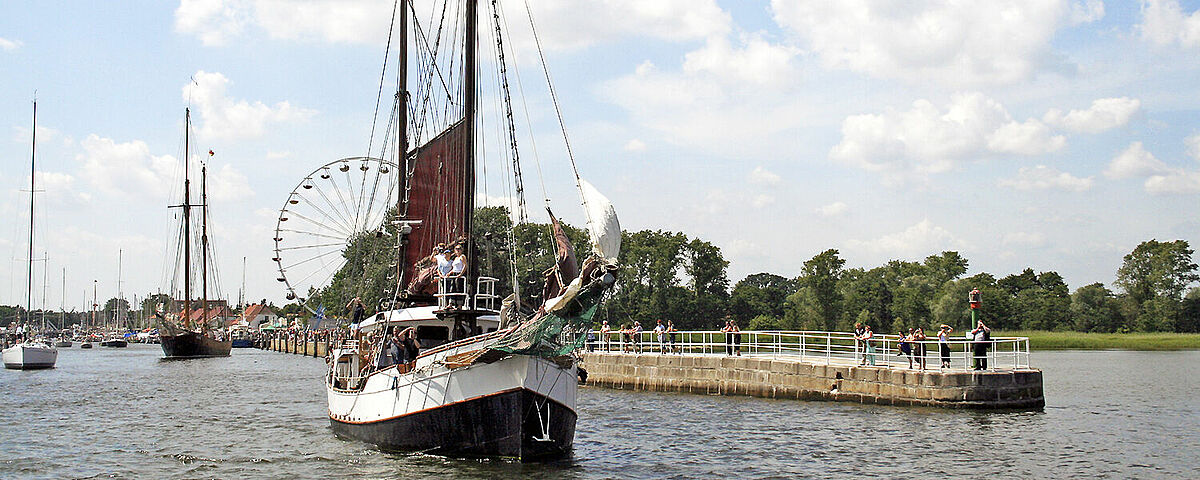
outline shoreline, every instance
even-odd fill
[[[1041,330],[1017,331],[999,331],[998,335],[1029,337],[1030,351],[1071,350],[1118,350],[1141,351],[1175,351],[1200,349],[1200,333],[1097,333],[1045,331]]]

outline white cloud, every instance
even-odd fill
[[[1001,242],[1007,246],[1032,247],[1040,247],[1046,244],[1045,236],[1039,232],[1028,232],[1017,231],[1004,234]]]
[[[228,44],[254,27],[275,39],[340,43],[383,44],[386,39],[394,2],[385,0],[183,0],[175,12],[175,29],[180,32],[199,35],[205,45],[216,46]],[[590,2],[563,0],[543,0],[530,3],[541,41],[547,49],[564,50],[588,47],[597,43],[635,36],[646,36],[674,41],[689,40],[724,34],[730,30],[731,17],[711,0],[658,0],[651,2],[632,0],[605,0]],[[520,38],[510,38],[505,42],[517,45],[532,44],[528,31],[524,1],[508,0],[500,3],[506,22]],[[416,4],[419,17],[426,20],[433,5],[427,1]],[[491,18],[488,5],[480,1],[480,19],[490,24]]]
[[[1171,169],[1152,154],[1146,150],[1141,142],[1133,142],[1128,148],[1112,160],[1104,173],[1105,177],[1116,179],[1139,177],[1147,177],[1152,175],[1168,173]]]
[[[624,151],[637,152],[641,152],[646,150],[646,144],[642,141],[638,139],[630,139],[623,147]]]
[[[816,208],[814,212],[824,217],[836,217],[845,214],[848,210],[848,204],[838,201],[833,203]]]
[[[0,38],[0,50],[9,51],[15,50],[23,45],[22,41],[16,40],[11,40],[1,37]]]
[[[1071,4],[1070,22],[1074,25],[1089,23],[1097,21],[1103,18],[1105,14],[1104,4],[1102,0],[1085,0],[1084,3],[1075,2]]]
[[[987,150],[1002,153],[1011,153],[1031,156],[1053,152],[1062,149],[1066,144],[1066,138],[1061,135],[1053,135],[1046,125],[1035,119],[1029,119],[1023,123],[1011,122],[1003,125],[987,136]]]
[[[89,193],[81,191],[76,184],[75,177],[67,173],[38,171],[37,176],[37,189],[44,192],[46,201],[53,205],[66,206],[78,206],[87,204],[92,198]]]
[[[218,202],[227,202],[243,200],[255,194],[249,185],[248,178],[228,163],[211,173],[208,183],[213,201]]]
[[[690,75],[707,74],[718,80],[732,84],[747,84],[777,86],[793,82],[798,75],[792,60],[799,52],[797,49],[783,45],[770,43],[759,35],[742,34],[737,47],[724,37],[710,37],[703,48],[687,53],[683,65],[683,72]]]
[[[884,235],[876,239],[866,241],[858,240],[849,240],[847,244],[849,248],[891,258],[920,258],[936,252],[963,248],[964,243],[947,230],[932,224],[927,218],[901,232]]]
[[[197,133],[204,139],[231,139],[260,137],[266,132],[266,124],[301,120],[311,117],[315,112],[311,110],[295,107],[285,101],[268,106],[258,101],[251,103],[245,100],[236,100],[226,96],[226,88],[231,82],[222,73],[199,71],[194,76],[195,83],[189,83],[184,86],[182,93],[184,100],[193,102],[202,121]]]
[[[1200,171],[1184,171],[1180,169],[1176,169],[1166,174],[1160,175],[1154,175],[1150,177],[1145,181],[1144,186],[1147,192],[1154,194],[1195,194],[1200,193]]]
[[[1093,177],[1080,178],[1044,165],[1039,165],[1031,168],[1025,167],[1020,168],[1016,177],[1011,179],[1002,179],[998,182],[1000,186],[1013,188],[1019,190],[1034,190],[1055,189],[1067,191],[1081,192],[1090,189],[1093,184]]]
[[[116,143],[113,139],[103,138],[93,134],[84,139],[80,144],[84,151],[76,157],[82,162],[81,177],[86,179],[91,185],[107,194],[115,195],[164,199],[169,195],[174,181],[182,166],[178,159],[168,155],[162,156],[152,155],[147,144],[140,140],[124,143]]]
[[[773,204],[775,202],[775,198],[773,195],[765,194],[761,194],[754,196],[751,203],[754,208],[762,208],[769,205]]]
[[[1126,125],[1140,107],[1140,100],[1124,97],[1117,98],[1106,98],[1094,100],[1090,108],[1086,110],[1072,110],[1064,115],[1061,110],[1051,109],[1042,117],[1045,123],[1074,132],[1095,133]]]
[[[1159,160],[1151,153],[1145,150],[1141,142],[1134,142],[1123,152],[1114,158],[1104,173],[1109,178],[1119,179],[1145,177],[1144,188],[1148,193],[1157,194],[1191,194],[1200,193],[1200,170],[1194,171],[1189,171],[1182,168],[1172,167]],[[1193,147],[1197,141],[1195,136],[1187,138],[1189,147]]]
[[[842,123],[842,141],[831,149],[831,158],[865,170],[883,173],[894,179],[915,175],[920,176],[952,170],[965,159],[989,152],[1034,155],[1054,151],[1065,145],[1065,138],[1054,135],[1035,118],[1019,123],[1013,121],[1006,110],[999,102],[976,92],[955,94],[943,109],[928,100],[916,100],[907,111],[888,109],[880,114],[849,115]]]
[[[191,33],[199,35],[203,44],[207,46],[219,46],[224,45],[242,32],[249,21],[253,11],[251,4],[247,1],[229,0],[181,0],[179,6],[175,12],[175,30],[184,33]]]
[[[748,178],[751,184],[771,186],[779,184],[781,180],[780,176],[768,170],[761,166],[757,166],[754,170],[749,173]]]
[[[1142,3],[1142,23],[1136,26],[1141,33],[1143,38],[1162,46],[1169,45],[1177,43],[1186,48],[1192,48],[1200,46],[1200,11],[1195,11],[1188,14],[1184,13],[1178,1],[1174,0],[1148,0]]]
[[[1187,146],[1187,153],[1196,160],[1200,160],[1200,134],[1196,134],[1186,138],[1185,143]]]
[[[278,159],[283,159],[288,158],[292,155],[290,151],[277,152],[279,151],[270,151],[266,154],[266,158],[271,160]]]
[[[937,81],[953,85],[1010,84],[1030,77],[1051,55],[1051,43],[1059,26],[1099,15],[1094,9],[1080,8],[1077,16],[1066,0],[1034,0],[1014,2],[982,2],[958,0],[901,5],[887,0],[846,0],[830,2],[815,1],[772,0],[775,21],[801,37],[826,65],[866,73],[876,77],[899,78],[919,82]]]

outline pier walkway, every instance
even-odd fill
[[[852,334],[839,332],[740,332],[740,338],[720,332],[677,332],[675,343],[650,332],[642,334],[638,342],[614,333],[607,339],[593,335],[583,356],[588,384],[623,389],[842,401],[865,403],[983,409],[1043,409],[1042,372],[1029,366],[1028,338],[999,336],[986,343],[986,367],[975,370],[978,343],[960,338],[949,341],[949,367],[943,368],[937,340],[922,342],[917,358],[926,360],[924,371],[916,360],[910,369],[909,357],[901,355],[897,336],[876,335],[869,346],[856,341]]]

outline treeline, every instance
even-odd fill
[[[679,329],[715,329],[730,315],[745,329],[851,330],[855,322],[869,323],[876,331],[890,333],[913,326],[932,326],[943,323],[965,329],[971,319],[966,294],[973,289],[981,290],[984,304],[978,315],[993,328],[1111,332],[1136,331],[1169,332],[1200,332],[1200,288],[1190,288],[1199,278],[1190,247],[1184,239],[1170,242],[1145,241],[1127,255],[1114,280],[1115,291],[1098,282],[1072,291],[1058,272],[1028,269],[998,278],[988,272],[965,277],[970,262],[957,252],[946,251],[918,262],[895,260],[874,268],[847,268],[837,249],[825,250],[804,263],[800,272],[756,273],[731,286],[727,274],[728,263],[718,247],[706,241],[675,232],[643,230],[623,233],[618,281],[598,318],[616,326],[636,320],[649,327],[657,320],[673,321]],[[515,230],[505,207],[486,207],[476,211],[475,231],[481,274],[498,278],[497,293],[505,297],[513,291],[514,278],[526,305],[540,305],[544,270],[553,265],[554,245],[549,224],[519,224]],[[347,249],[348,265],[325,290],[309,294],[339,315],[338,306],[359,295],[372,307],[389,292],[391,242],[364,238]],[[584,230],[563,225],[582,261],[590,249]]]

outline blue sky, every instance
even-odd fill
[[[1059,271],[1073,288],[1113,280],[1122,256],[1147,239],[1200,241],[1200,31],[1200,2],[1065,0],[981,2],[795,1],[614,0],[596,1],[539,0],[531,2],[582,174],[613,200],[625,228],[679,230],[719,245],[730,262],[731,281],[762,270],[794,277],[804,261],[826,248],[838,248],[850,266],[872,267],[892,258],[916,260],[943,250],[958,250],[971,261],[971,272]],[[391,1],[190,0],[179,2],[3,2],[0,6],[0,283],[0,304],[23,303],[31,99],[39,100],[39,229],[38,251],[49,255],[48,305],[59,305],[61,268],[67,267],[66,304],[80,308],[94,278],[104,298],[116,293],[117,250],[123,248],[126,296],[158,289],[166,282],[171,201],[182,151],[182,116],[190,93],[199,150],[213,149],[214,218],[225,294],[236,298],[243,256],[247,258],[247,297],[282,300],[270,252],[276,213],[297,181],[321,163],[365,153]],[[582,223],[552,113],[547,110],[528,36],[514,36],[549,195],[567,222]],[[503,1],[511,27],[523,20],[524,2]],[[525,166],[530,205],[540,196],[533,167]],[[500,191],[500,178],[490,178],[489,194]]]

